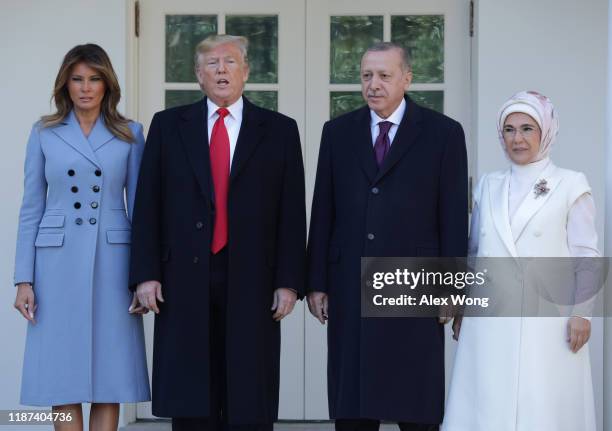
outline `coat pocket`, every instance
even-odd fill
[[[65,216],[63,215],[44,215],[39,225],[39,227],[44,228],[59,228],[64,226]]]
[[[131,230],[107,230],[107,242],[111,244],[131,244]]]
[[[64,233],[39,233],[36,238],[35,243],[35,247],[60,247],[63,245],[64,237]]]

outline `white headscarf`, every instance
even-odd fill
[[[541,160],[548,157],[552,146],[556,140],[559,129],[559,123],[554,106],[548,97],[534,91],[522,91],[511,97],[501,108],[498,115],[498,122],[497,126],[499,138],[505,153],[506,148],[503,136],[503,129],[506,118],[511,114],[518,112],[526,114],[532,117],[539,125],[541,132],[541,139],[539,153],[536,160]]]

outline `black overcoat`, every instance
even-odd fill
[[[467,163],[464,133],[459,123],[434,111],[419,106],[407,98],[406,111],[380,170],[376,163],[370,128],[370,112],[367,106],[325,123],[322,135],[312,210],[308,249],[308,290],[326,292],[329,296],[328,345],[328,394],[331,418],[368,418],[431,424],[442,422],[444,400],[444,330],[435,318],[360,318],[360,256],[465,256],[467,249]]]
[[[153,366],[153,415],[165,417],[209,417],[210,354],[209,343],[209,259],[214,217],[214,199],[210,167],[207,128],[207,105],[205,99],[194,104],[170,109],[155,114],[148,134],[140,172],[132,226],[131,285],[150,280],[160,280],[165,301],[155,319]],[[290,288],[302,293],[304,288],[305,250],[306,237],[304,173],[298,129],[295,121],[278,113],[257,107],[244,98],[243,117],[231,168],[228,202],[228,250],[229,258],[226,333],[227,380],[229,421],[233,424],[270,423],[277,419],[279,382],[280,324],[273,321],[271,308],[274,289],[281,287]]]

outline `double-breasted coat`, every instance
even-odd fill
[[[214,220],[214,200],[210,167],[207,127],[207,105],[205,99],[194,104],[170,109],[155,114],[149,132],[140,175],[136,200],[132,240],[131,285],[150,280],[161,281],[164,300],[155,319],[153,371],[153,415],[165,417],[208,417],[210,408],[209,260]],[[231,166],[228,202],[228,274],[226,324],[226,358],[228,421],[232,424],[271,423],[277,419],[279,380],[280,324],[272,319],[271,307],[274,289],[284,287],[303,292],[306,235],[304,175],[299,135],[295,121],[281,114],[260,108],[245,99],[242,121]]]
[[[367,106],[325,123],[322,135],[312,209],[308,249],[308,290],[326,292],[329,298],[328,343],[328,395],[331,418],[367,418],[430,424],[441,423],[444,403],[444,332],[436,318],[360,318],[360,257],[365,256],[379,257],[420,256],[465,256],[467,249],[467,165],[464,133],[459,123],[434,111],[419,106],[407,98],[406,110],[388,153],[379,169],[376,163],[370,129],[370,111]]]
[[[89,136],[85,137],[73,112],[60,124],[47,128],[36,122],[31,132],[26,153],[24,191],[19,219],[14,282],[32,282],[38,308],[35,314],[36,324],[28,324],[23,370],[21,404],[43,406],[85,402],[136,402],[149,400],[150,396],[141,316],[127,314],[133,294],[128,289],[130,221],[139,167],[144,145],[141,124],[129,123],[136,140],[133,144],[125,142],[112,135],[99,117]]]

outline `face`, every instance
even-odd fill
[[[541,135],[541,131],[536,121],[530,116],[526,114],[517,112],[511,114],[506,118],[503,129],[503,137],[507,154],[514,163],[522,165],[534,162],[538,155],[540,147]]]
[[[226,43],[216,47],[210,51],[199,56],[198,66],[196,72],[197,77],[201,87],[206,94],[217,106],[226,107],[234,103],[241,97],[245,83],[248,79],[249,71],[248,65],[244,61],[243,57],[239,48],[234,43]]]
[[[101,74],[84,63],[78,63],[73,67],[69,76],[67,85],[70,97],[73,103],[75,110],[82,111],[100,111],[101,105],[105,94],[106,86]]]
[[[399,50],[395,49],[384,51],[369,51],[363,56],[361,64],[361,74],[362,94],[369,107],[381,117],[386,118],[392,114],[399,105],[412,80],[412,73],[408,70],[402,69],[402,59]]]

